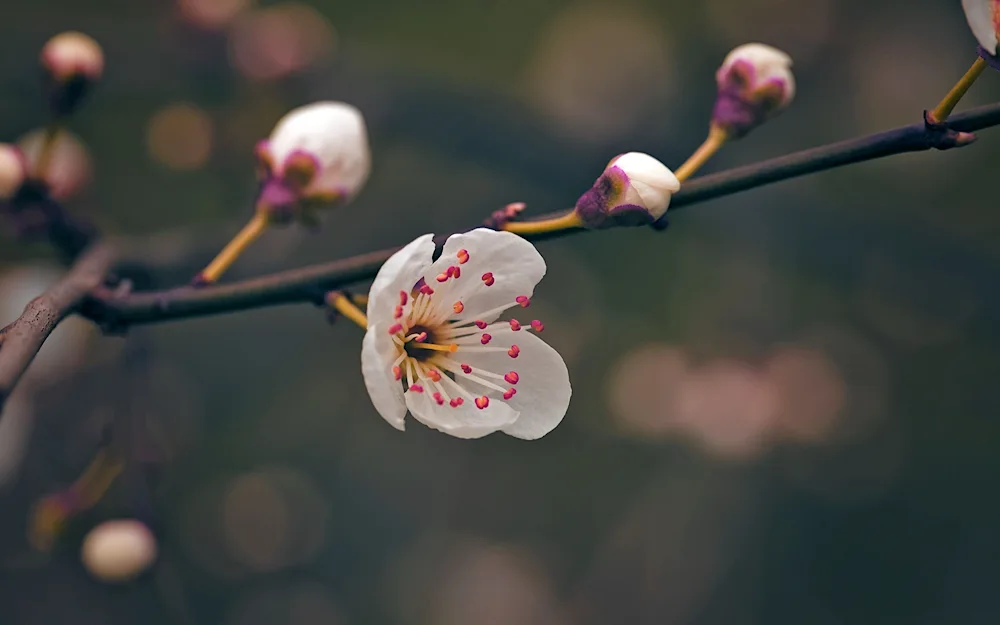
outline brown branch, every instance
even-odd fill
[[[100,323],[124,326],[196,317],[297,302],[316,302],[319,293],[373,278],[384,261],[399,248],[393,248],[238,282],[199,289],[186,288],[133,294],[125,297],[114,297],[108,292],[96,291],[86,304],[83,314]],[[846,165],[903,153],[957,147],[968,144],[973,137],[959,134],[1000,125],[1000,103],[993,103],[955,116],[945,125],[932,125],[925,122],[798,152],[758,163],[699,178],[685,184],[672,200],[670,214],[686,206],[784,180]],[[576,228],[529,238],[535,241],[584,231]]]
[[[20,317],[2,330],[3,339],[0,343],[0,408],[34,358],[46,339],[59,322],[78,307],[88,294],[101,285],[113,259],[109,247],[98,245],[84,252],[70,271],[60,280],[41,295],[30,302]]]

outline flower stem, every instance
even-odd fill
[[[336,311],[362,328],[368,328],[368,321],[365,313],[356,305],[352,302],[350,298],[340,291],[331,291],[326,296],[326,303]]]
[[[682,182],[689,178],[715,154],[725,143],[728,139],[728,135],[726,131],[717,125],[714,124],[710,127],[708,135],[704,141],[699,147],[675,172],[677,179]]]
[[[928,113],[928,121],[932,123],[942,123],[946,121],[958,103],[986,68],[987,64],[983,58],[977,57],[975,61],[970,68],[965,74],[951,89],[948,93],[934,109]]]
[[[503,225],[502,229],[519,235],[534,235],[572,229],[584,225],[575,210],[562,215],[549,219],[534,221],[512,221]]]
[[[267,213],[263,211],[257,211],[251,219],[214,259],[211,263],[194,278],[192,284],[196,286],[203,286],[217,282],[221,276],[255,240],[259,238],[267,228],[269,221]]]
[[[112,459],[106,450],[102,449],[78,479],[67,490],[45,497],[35,506],[29,526],[29,540],[34,547],[41,551],[49,551],[57,535],[61,533],[71,517],[94,506],[101,499],[124,468],[124,464],[120,461]]]
[[[88,509],[97,503],[107,491],[113,482],[125,467],[122,462],[111,458],[107,451],[101,450],[82,475],[69,489],[78,497],[80,511]]]
[[[62,124],[60,120],[56,119],[51,122],[46,128],[44,134],[37,162],[32,173],[32,177],[37,180],[44,181],[49,167],[51,163],[57,140],[62,129]]]

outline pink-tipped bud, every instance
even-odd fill
[[[8,144],[0,144],[0,200],[11,199],[20,189],[27,177],[27,165],[23,154],[18,147]]]
[[[70,31],[55,36],[46,43],[41,52],[41,62],[48,84],[50,104],[54,115],[67,115],[73,112],[79,105],[89,88],[101,78],[104,68],[104,56],[100,45],[91,37],[80,32]]]
[[[680,183],[672,171],[652,156],[642,153],[633,152],[614,157],[590,190],[580,197],[576,205],[576,211],[587,228],[604,228],[612,226],[638,226],[651,224],[664,215],[669,205],[672,194],[680,190]]]
[[[712,117],[712,124],[725,131],[730,138],[741,138],[759,125],[784,110],[791,102],[795,93],[795,81],[791,71],[792,59],[785,53],[773,47],[757,43],[752,43],[737,47],[728,54],[716,74],[718,93]]]
[[[269,138],[258,145],[257,155],[264,178],[259,203],[287,216],[300,216],[301,208],[317,203],[345,202],[351,199],[361,190],[368,178],[371,166],[370,150],[364,118],[357,108],[341,102],[319,102],[295,109],[280,119]]]
[[[93,529],[84,539],[81,552],[81,557],[88,572],[101,581],[116,583],[133,579],[148,569],[156,559],[158,550],[156,538],[146,525],[134,519],[122,519],[104,522]]]

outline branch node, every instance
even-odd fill
[[[957,131],[951,128],[946,121],[937,121],[930,111],[925,110],[923,114],[925,135],[928,147],[939,150],[946,150],[966,146],[974,142],[977,138],[974,133]]]
[[[493,212],[484,222],[485,226],[490,229],[499,230],[503,229],[506,224],[519,218],[521,212],[525,211],[526,205],[524,202],[516,202],[505,205],[506,206]]]

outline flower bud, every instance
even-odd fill
[[[716,73],[718,93],[712,117],[713,124],[722,129],[732,138],[740,138],[768,119],[784,110],[792,101],[795,91],[795,81],[791,70],[792,60],[787,54],[775,48],[761,44],[753,43],[737,47],[729,53]]]
[[[42,181],[48,189],[50,195],[56,200],[66,200],[77,194],[89,182],[92,175],[91,159],[88,150],[76,136],[65,130],[60,130],[53,140]],[[24,155],[29,168],[36,175],[46,139],[46,131],[36,129],[19,139],[18,146]]]
[[[634,226],[649,225],[664,215],[669,205],[671,195],[680,189],[680,183],[672,171],[655,158],[643,153],[631,152],[613,158],[593,187],[581,196],[576,205],[576,211],[585,227],[597,229],[615,226]]]
[[[276,216],[309,218],[308,212],[318,204],[347,201],[359,192],[367,180],[372,165],[364,117],[357,108],[341,102],[319,102],[295,109],[283,117],[276,125],[269,139],[260,143],[257,150],[262,186],[259,203]]]
[[[89,573],[101,581],[110,582],[123,582],[133,579],[150,567],[157,557],[157,540],[145,524],[133,519],[105,521],[89,532],[83,542],[81,553],[82,560]]]
[[[0,200],[7,200],[14,196],[21,188],[27,176],[27,165],[23,154],[17,147],[9,144],[0,144]]]
[[[991,56],[996,56],[998,41],[1000,37],[1000,0],[962,0],[962,6],[971,29],[981,48]]]
[[[70,31],[55,36],[46,43],[41,52],[41,63],[46,75],[50,106],[54,115],[59,116],[68,115],[76,109],[91,86],[101,77],[104,67],[104,59],[102,49],[94,39],[80,32]]]

